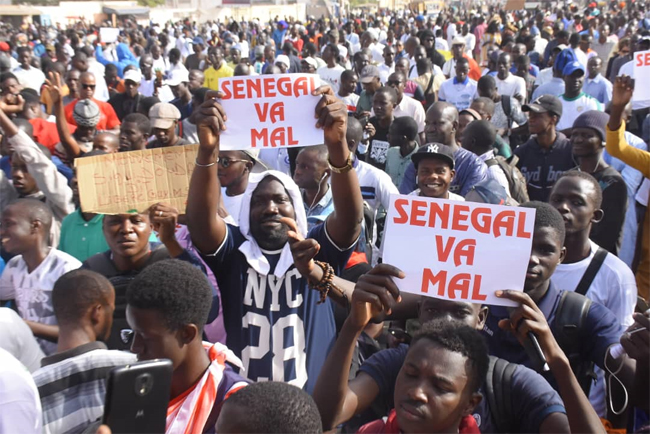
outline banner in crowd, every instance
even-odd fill
[[[226,130],[221,134],[220,150],[235,150],[255,148],[299,147],[323,144],[323,130],[316,128],[315,108],[321,96],[312,96],[312,91],[320,86],[320,78],[315,74],[277,74],[279,75],[237,76],[219,79],[219,90],[224,94],[221,103],[227,115]]]
[[[101,27],[99,31],[101,43],[113,43],[117,41],[120,33],[120,29],[111,27]]]
[[[633,101],[650,101],[650,87],[645,82],[650,76],[650,50],[646,51],[634,53],[634,69],[633,76],[635,79],[635,87],[633,95]]]
[[[195,163],[198,145],[188,145],[109,154],[75,159],[81,205],[81,209],[85,212],[113,214],[136,212],[144,212],[152,205],[159,202],[169,203],[183,213],[186,205],[190,179]]]
[[[391,195],[391,202],[386,221],[386,228],[383,243],[383,262],[396,266],[406,273],[405,279],[395,279],[401,291],[444,299],[476,303],[513,306],[513,302],[494,296],[495,290],[522,290],[531,252],[535,213],[533,209],[400,195]]]

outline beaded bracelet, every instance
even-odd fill
[[[323,276],[320,281],[315,283],[309,282],[309,288],[317,290],[320,292],[320,301],[316,304],[320,304],[324,303],[330,290],[333,285],[333,281],[334,273],[333,267],[329,264],[325,262],[319,261],[315,261],[315,264],[321,268],[323,272]]]

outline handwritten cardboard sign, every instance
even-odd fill
[[[111,214],[135,212],[143,212],[155,203],[164,202],[171,204],[182,212],[185,210],[190,179],[195,163],[198,145],[188,145],[118,153],[75,159],[78,181],[81,207],[84,212]]]
[[[650,50],[646,51],[634,53],[634,69],[633,76],[635,79],[635,87],[633,95],[633,101],[646,101],[650,100],[650,87],[645,82],[646,78],[650,78]]]
[[[320,84],[320,78],[314,74],[277,74],[279,75],[239,76],[219,79],[219,89],[224,95],[221,101],[227,116],[226,129],[221,135],[220,146],[221,150],[236,150],[254,148],[269,148],[299,146],[307,146],[323,144],[323,131],[315,127],[317,120],[314,116],[316,106],[320,97],[310,95]]]
[[[405,272],[406,279],[395,279],[401,291],[444,299],[476,303],[512,306],[512,302],[494,297],[494,291],[502,289],[522,290],[531,250],[535,213],[534,209],[501,206],[413,196],[391,195],[391,202],[387,217],[383,251],[383,262],[396,266]]]

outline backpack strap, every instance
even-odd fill
[[[508,130],[510,130],[512,126],[512,122],[513,122],[511,115],[512,115],[512,104],[511,97],[508,95],[502,95],[502,99],[501,100],[504,113],[507,118],[507,119]]]
[[[507,433],[511,431],[511,424],[513,412],[512,407],[511,382],[513,374],[516,368],[516,364],[510,363],[503,359],[490,356],[489,359],[488,371],[486,377],[485,390],[490,408],[490,413],[492,414],[497,431],[503,433]]]
[[[596,275],[600,269],[608,253],[604,248],[598,247],[598,250],[596,252],[589,265],[577,286],[575,292],[582,295],[585,295],[589,289]]]
[[[499,164],[497,160],[494,158],[490,158],[492,159],[485,160],[484,162],[488,167],[488,168]]]

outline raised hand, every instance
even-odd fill
[[[150,220],[155,231],[157,232],[161,242],[166,246],[171,242],[175,242],[176,240],[175,236],[176,226],[178,219],[179,211],[175,208],[168,204],[162,203],[157,203],[150,207],[149,212]]]
[[[634,90],[635,82],[631,77],[623,75],[616,78],[613,84],[612,98],[611,101],[612,106],[624,107],[631,101]]]
[[[401,298],[399,290],[392,278],[404,278],[405,274],[397,268],[388,264],[379,264],[366,274],[360,277],[354,289],[350,305],[351,309],[348,321],[360,329],[364,328],[371,321],[378,322],[382,321],[386,315],[390,314],[395,303],[401,302]]]
[[[61,101],[62,95],[62,86],[60,74],[56,72],[48,72],[48,78],[45,82],[45,86],[49,93],[53,103],[57,104]]]
[[[321,98],[316,107],[315,112],[315,116],[317,120],[316,127],[323,128],[324,132],[325,144],[327,145],[345,143],[346,137],[348,113],[346,105],[336,97],[331,87],[327,86],[322,86],[314,90],[312,94],[316,96],[320,95]]]
[[[211,91],[206,94],[206,99],[200,107],[196,115],[195,120],[198,132],[200,148],[200,152],[207,152],[212,153],[216,150],[218,153],[219,140],[219,136],[222,131],[226,130],[226,125],[227,117],[225,111],[218,100],[222,94],[215,91]]]

